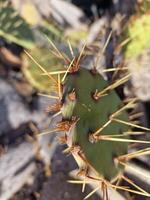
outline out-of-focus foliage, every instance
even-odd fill
[[[127,28],[125,29],[123,39],[129,38],[129,42],[125,45],[125,58],[128,59],[134,58],[141,54],[150,44],[150,1],[148,0],[144,0],[140,2],[139,2],[138,6],[137,4],[136,14],[132,16],[127,25]]]
[[[62,42],[63,38],[63,30],[61,29],[52,22],[50,23],[46,22],[48,21],[43,21],[43,23],[38,29],[41,33],[52,39],[57,41],[57,43],[60,39]]]
[[[86,30],[77,30],[71,29],[73,30],[68,30],[65,35],[65,39],[70,41],[72,45],[76,46],[82,39],[84,41],[86,38],[88,34],[88,31]]]
[[[145,13],[145,10],[149,9],[148,10],[150,9],[150,0],[143,0],[142,5],[143,3],[142,7],[141,11],[142,9]]]
[[[9,3],[5,2],[1,2],[0,5],[1,9],[0,10],[0,36],[6,39],[7,41],[16,43],[17,44],[29,49],[33,48],[35,44],[34,37],[29,25],[26,22],[17,12]]]
[[[129,24],[128,29],[128,35],[131,40],[127,46],[126,48],[125,55],[126,58],[131,58],[131,57],[139,55],[144,49],[150,45],[150,14],[144,14],[136,19],[132,19],[134,20]]]
[[[57,24],[53,19],[46,20],[42,18],[36,9],[31,2],[26,2],[22,4],[22,10],[18,13],[12,5],[12,4],[4,0],[1,4],[0,17],[0,36],[4,38],[8,42],[12,42],[33,51],[29,52],[33,57],[45,70],[50,71],[56,71],[64,68],[60,61],[48,50],[48,40],[45,41],[45,34],[51,40],[55,43],[57,43],[61,46],[65,46],[66,41],[69,40],[71,44],[73,49],[77,52],[77,47],[80,42],[83,38],[85,39],[87,34],[86,31],[70,29],[65,29]],[[33,62],[30,58],[25,55],[22,55],[24,61],[21,69],[29,83],[38,90],[44,92],[48,92],[53,91],[53,84],[51,80],[46,76],[41,76],[41,70]],[[69,48],[68,46],[65,50],[68,55]],[[38,23],[38,19],[40,19]]]
[[[25,55],[24,58],[24,65],[23,69],[22,69],[25,76],[32,86],[36,88],[37,90],[48,93],[51,91],[56,90],[54,87],[53,81],[46,75],[41,75],[43,74],[40,68],[29,58]],[[34,58],[46,71],[50,72],[64,69],[64,68],[60,61],[56,56],[52,55],[49,49],[45,48],[35,48],[31,53]],[[56,76],[54,76],[55,79],[59,78]]]
[[[37,10],[35,6],[29,1],[23,1],[21,4],[21,9],[20,14],[24,19],[26,22],[32,26],[36,26],[37,25],[41,22],[41,18],[40,14]]]

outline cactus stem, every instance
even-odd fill
[[[38,66],[41,70],[42,71],[46,74],[47,74],[48,77],[54,82],[55,82],[56,85],[57,83],[57,82],[54,77],[53,77],[49,74],[48,73],[35,59],[30,55],[32,54],[30,54],[25,50],[24,49],[25,54]]]
[[[87,195],[84,199],[87,199],[93,195],[96,191],[101,190],[103,200],[108,200],[108,188],[122,190],[146,196],[150,196],[147,192],[122,175],[124,167],[121,163],[142,155],[150,154],[150,148],[132,153],[127,153],[129,144],[125,143],[141,143],[150,144],[150,142],[141,140],[128,139],[128,135],[138,135],[143,134],[147,131],[150,131],[150,129],[136,124],[138,121],[132,121],[128,122],[128,116],[126,112],[128,109],[136,107],[137,98],[133,98],[127,99],[125,104],[123,105],[121,100],[117,95],[114,89],[128,81],[131,75],[127,71],[125,76],[119,79],[113,78],[110,85],[97,73],[96,66],[91,71],[84,69],[80,69],[80,62],[83,56],[86,45],[83,45],[82,49],[78,57],[75,57],[70,42],[68,41],[70,52],[72,56],[72,59],[67,59],[64,54],[60,52],[55,45],[51,42],[54,49],[54,53],[66,63],[65,70],[53,72],[44,72],[44,75],[57,75],[57,85],[56,85],[59,98],[62,102],[54,105],[49,109],[52,111],[58,111],[62,112],[62,119],[51,132],[55,132],[60,131],[66,134],[57,138],[61,144],[66,144],[69,146],[62,152],[73,155],[79,167],[78,176],[82,176],[83,181],[73,183],[82,183],[82,192],[84,192],[87,183],[92,182],[97,184],[95,189]],[[133,190],[127,187],[122,186],[118,186],[118,181],[124,179],[137,189]],[[98,63],[107,46],[111,37],[112,30],[103,48],[102,53],[98,51],[96,63],[97,61]],[[115,76],[119,70],[127,70],[127,67],[119,66],[115,69],[111,68],[103,71],[105,73],[114,71]],[[131,112],[130,120],[135,120],[142,115],[140,113]],[[129,127],[136,127],[145,132],[134,132],[130,131]],[[113,98],[114,96],[114,102],[109,105],[109,96]],[[105,95],[108,95],[100,101],[94,102],[92,99],[98,100]],[[89,85],[84,88],[84,83],[89,80]],[[98,159],[95,157],[97,153],[102,154]],[[100,124],[98,116],[102,116],[102,120]],[[105,99],[109,106],[105,108]],[[95,144],[90,144],[89,141],[92,143],[99,142]],[[90,93],[92,95],[93,99],[89,96]],[[104,133],[106,129],[108,133]],[[76,122],[80,119],[79,123]],[[104,156],[107,159],[103,159]]]

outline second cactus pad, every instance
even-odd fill
[[[148,14],[146,13],[135,19],[133,18],[127,29],[128,35],[131,39],[131,41],[126,45],[125,56],[128,59],[130,59],[139,55],[147,48],[149,47],[150,43],[150,16],[149,12]]]
[[[62,109],[63,121],[67,121],[71,122],[76,121],[67,134],[68,140],[67,144],[80,147],[86,159],[84,167],[82,163],[77,161],[80,168],[86,167],[86,160],[88,168],[94,169],[99,176],[111,181],[115,179],[122,171],[122,167],[114,161],[119,156],[127,153],[128,147],[127,143],[118,142],[101,140],[97,141],[92,141],[90,138],[95,132],[99,130],[98,136],[111,135],[121,135],[128,130],[128,126],[124,124],[119,123],[114,120],[110,121],[110,117],[114,115],[118,119],[128,121],[128,117],[126,111],[116,112],[123,107],[123,103],[113,88],[107,91],[106,94],[102,95],[97,98],[95,96],[96,92],[102,91],[109,86],[107,82],[99,73],[82,68],[80,68],[77,72],[69,73],[64,82],[63,85]]]

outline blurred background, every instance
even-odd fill
[[[39,138],[38,134],[46,130],[51,130],[59,116],[55,118],[52,114],[49,106],[56,101],[48,96],[54,92],[54,86],[48,76],[46,76],[38,65],[42,66],[46,71],[51,72],[64,69],[65,62],[55,48],[54,43],[61,52],[63,52],[69,56],[73,56],[69,48],[71,44],[75,56],[80,52],[83,44],[87,43],[86,58],[80,65],[88,68],[92,67],[98,51],[101,53],[101,59],[97,66],[98,70],[123,66],[127,67],[132,75],[130,80],[117,91],[121,98],[132,97],[138,97],[139,103],[135,111],[143,114],[136,117],[142,126],[150,127],[150,16],[150,0],[9,0],[0,0],[0,200],[79,200],[84,198],[92,188],[87,187],[84,195],[81,191],[81,187],[67,183],[69,176],[69,172],[77,167],[72,157],[64,155],[62,152],[65,148],[63,145],[59,146],[55,134],[48,134]],[[150,156],[145,156],[134,160],[133,164],[145,172],[150,177]],[[130,172],[126,172],[129,178],[130,177],[146,190],[150,193],[150,179],[149,180],[138,175],[134,175]],[[125,199],[147,200],[150,198],[124,193]],[[104,53],[103,48],[111,32],[111,36]],[[114,74],[111,72],[104,77],[109,81]],[[149,133],[139,138],[150,140]],[[96,194],[89,199],[94,200],[101,198]],[[141,149],[144,145],[136,145],[134,149]],[[27,55],[26,50],[31,56]]]

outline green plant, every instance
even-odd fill
[[[132,16],[126,25],[126,27],[123,33],[123,41],[124,39],[128,42],[125,42],[124,51],[125,59],[131,60],[135,59],[134,60],[148,48],[150,44],[150,2],[149,0],[145,0],[140,2],[137,8],[137,12]]]
[[[52,75],[56,80],[58,76],[57,71],[63,71],[59,74],[60,76],[61,77],[64,72],[64,68],[62,60],[61,62],[62,55],[61,55],[57,52],[53,52],[52,50],[47,47],[41,47],[37,45],[35,49],[32,50],[32,58],[36,60],[40,60],[39,64],[44,70],[42,74],[41,72],[41,68],[36,67],[37,63],[33,63],[31,59],[29,59],[29,57],[25,55],[23,57],[24,62],[23,63],[23,67],[22,69],[23,73],[30,84],[38,90],[38,91],[46,93],[54,92],[56,90],[56,86],[52,80],[48,77],[52,74],[54,75]],[[52,35],[52,33],[51,31],[47,32],[49,33],[51,37],[55,37],[55,40],[59,41],[57,40],[61,39],[57,36],[59,35]],[[62,43],[63,45],[63,49],[67,50],[66,46]],[[77,49],[74,48],[74,52],[75,50],[77,53]],[[68,56],[70,56],[70,52],[68,52]],[[67,64],[66,60],[65,63],[66,64]]]
[[[69,58],[60,52],[54,47],[56,52],[67,64],[68,68],[64,70],[64,74],[61,78],[60,75],[61,71],[57,71],[58,78],[51,76],[49,77],[54,83],[57,89],[55,92],[57,96],[50,96],[59,100],[55,104],[50,106],[49,110],[58,114],[62,113],[62,120],[59,122],[54,130],[48,131],[39,135],[47,134],[49,132],[64,132],[64,136],[59,137],[60,142],[68,145],[68,148],[64,151],[73,155],[79,167],[79,171],[77,175],[83,177],[84,181],[70,181],[83,184],[83,190],[86,183],[93,182],[97,184],[97,188],[84,198],[89,198],[93,193],[99,189],[101,189],[103,193],[103,199],[108,200],[108,188],[113,188],[131,192],[149,197],[150,197],[150,194],[139,187],[123,175],[124,168],[129,160],[138,156],[146,154],[150,152],[149,148],[132,153],[128,153],[129,143],[150,143],[149,141],[134,140],[129,138],[131,135],[135,135],[141,133],[130,130],[133,126],[144,131],[149,131],[149,129],[136,124],[129,120],[129,117],[127,113],[128,109],[134,108],[136,103],[136,99],[130,99],[124,104],[117,94],[115,90],[117,87],[126,82],[130,78],[130,73],[121,78],[116,80],[112,80],[110,84],[97,72],[96,68],[89,70],[80,67],[80,60],[82,56],[83,49],[78,57]],[[123,179],[135,187],[136,189],[125,188],[116,184],[122,179]],[[41,69],[47,74],[45,70]]]
[[[35,44],[34,37],[29,25],[26,22],[8,2],[2,2],[4,1],[0,2],[0,36],[6,39],[7,41],[12,42],[13,42],[24,47],[25,48],[29,49],[33,48]]]
[[[150,42],[150,1],[146,0],[145,0],[143,1],[142,1],[136,13],[132,16],[131,17],[129,21],[126,25],[126,30],[122,33],[126,36],[122,39],[124,40],[122,44],[125,44],[123,51],[125,60],[124,60],[126,65],[131,73],[132,73],[132,79],[131,77],[132,87],[133,89],[135,94],[140,100],[145,101],[149,100],[149,75],[148,77],[149,71],[149,64],[150,58],[149,60]],[[144,79],[146,84],[142,84]]]
[[[69,124],[75,123],[71,130],[71,134],[73,134],[72,143],[73,147],[79,146],[84,153],[84,157],[86,158],[87,162],[85,168],[92,166],[104,179],[111,180],[115,179],[118,174],[122,171],[122,167],[120,165],[116,165],[114,159],[123,154],[127,153],[127,143],[122,144],[117,142],[105,141],[105,137],[103,138],[103,136],[111,135],[115,135],[122,134],[128,130],[128,126],[122,124],[116,123],[112,116],[118,116],[118,119],[128,121],[127,113],[123,112],[116,114],[121,106],[123,106],[121,101],[117,95],[114,90],[109,90],[103,94],[99,94],[98,91],[104,91],[108,86],[107,82],[103,79],[101,75],[95,71],[94,72],[81,68],[76,72],[68,75],[64,83],[63,100],[63,104],[62,111],[63,121]],[[103,128],[104,124],[108,127]],[[70,136],[68,133],[68,141]],[[81,169],[84,166],[80,165]],[[97,158],[96,154],[100,156]],[[69,97],[73,95],[73,98]],[[112,100],[110,105],[110,99]],[[101,138],[98,136],[102,136]]]
[[[45,78],[44,74],[42,75],[41,71],[25,54],[24,57],[24,64],[22,69],[23,73],[30,84],[34,87],[39,91],[42,92],[49,93],[54,90],[55,90],[55,88],[53,82],[46,76]],[[33,48],[32,55],[36,60],[40,60],[40,65],[44,67],[46,71],[50,72],[60,70],[62,69],[62,66],[60,61],[54,55],[50,54],[50,50],[47,48],[38,48],[40,47],[34,49]],[[57,76],[58,75],[53,76],[56,78]]]
[[[125,53],[125,57],[128,59],[135,57],[141,54],[145,49],[149,47],[150,43],[150,15],[149,13],[145,13],[147,14],[144,14],[139,17],[137,15],[136,20],[134,16],[133,18],[127,29],[127,34],[130,39],[129,43],[126,46]]]

